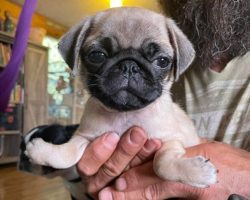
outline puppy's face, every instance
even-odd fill
[[[117,8],[105,11],[87,19],[76,27],[62,38],[59,47],[63,56],[70,66],[80,71],[86,85],[92,96],[96,97],[107,107],[121,111],[133,110],[142,108],[154,101],[164,92],[168,92],[169,86],[173,80],[178,78],[179,74],[183,72],[191,62],[194,56],[194,52],[191,44],[177,27],[172,20],[168,19],[161,15],[147,10],[136,8]]]

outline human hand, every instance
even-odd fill
[[[205,189],[197,188],[177,182],[169,181],[164,181],[156,176],[153,170],[152,161],[133,168],[125,172],[116,180],[114,185],[104,188],[99,194],[99,198],[102,200],[130,200],[141,199],[139,200],[148,199],[163,199],[174,198],[197,199],[208,200],[215,199],[226,200],[231,194],[235,193],[250,198],[250,192],[249,188],[250,184],[250,153],[239,149],[237,149],[225,144],[217,142],[207,142],[196,146],[188,148],[186,155],[188,157],[192,157],[197,155],[201,155],[210,159],[213,164],[219,169],[218,178],[219,182]]]
[[[159,140],[148,140],[146,135],[142,129],[135,127],[127,131],[120,139],[118,135],[114,133],[108,133],[104,134],[100,137],[93,141],[86,149],[83,156],[80,161],[77,165],[78,170],[81,176],[86,180],[87,184],[87,191],[93,196],[97,196],[98,192],[115,178],[123,172],[125,168],[129,167],[133,167],[153,157],[154,152],[159,148],[161,144]]]

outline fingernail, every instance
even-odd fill
[[[144,147],[147,152],[152,152],[160,148],[161,144],[161,141],[157,139],[150,139],[145,143]]]
[[[99,193],[99,199],[102,200],[112,200],[113,198],[111,192],[107,189],[102,191]]]
[[[105,146],[112,148],[117,145],[118,142],[120,138],[119,137],[116,133],[112,132],[113,133],[108,133],[104,138],[104,142]]]
[[[157,145],[152,139],[150,139],[145,143],[144,147],[147,152],[152,152],[156,149]]]
[[[136,144],[140,144],[145,138],[145,136],[142,131],[138,131],[132,130],[130,134],[130,139],[132,143]]]
[[[126,178],[118,178],[116,181],[115,186],[116,184],[116,189],[122,191],[126,189],[127,189],[127,183],[125,179]]]

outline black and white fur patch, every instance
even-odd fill
[[[89,195],[84,193],[84,186],[82,180],[77,171],[75,166],[67,169],[55,169],[51,167],[33,164],[25,154],[26,146],[30,140],[31,141],[36,138],[41,138],[45,141],[51,143],[59,145],[68,142],[76,130],[79,126],[78,124],[65,126],[57,124],[51,125],[45,125],[39,126],[31,130],[21,138],[20,150],[20,154],[18,166],[19,170],[30,173],[36,175],[43,176],[48,178],[61,177],[63,180],[66,188],[68,189],[72,196],[72,199],[81,200],[85,200],[90,199]]]

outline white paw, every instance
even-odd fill
[[[46,155],[48,151],[48,147],[49,143],[46,142],[40,138],[35,138],[26,145],[26,149],[25,154],[29,157],[31,162],[36,164],[43,165],[47,165],[46,161],[46,157],[50,155]]]
[[[197,157],[189,158],[185,159],[185,164],[184,164],[186,169],[185,172],[186,177],[186,181],[182,181],[193,186],[202,188],[209,187],[209,185],[213,184],[217,182],[217,170],[214,165],[210,162],[210,160],[205,158],[202,156],[195,156]]]

